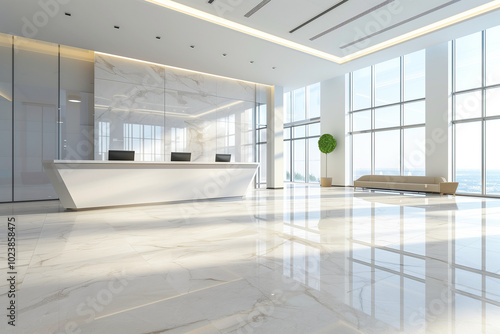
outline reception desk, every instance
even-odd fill
[[[56,160],[54,161],[43,161],[44,168],[63,206],[67,209],[76,209],[111,206],[154,203],[188,200],[233,197],[240,197],[244,196],[256,173],[259,163],[219,163],[185,162],[91,161],[74,161]]]

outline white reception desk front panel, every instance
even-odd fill
[[[54,161],[43,161],[44,168],[63,206],[68,209],[76,209],[111,206],[154,203],[174,201],[244,196],[256,173],[259,163],[219,163],[185,162],[93,161],[82,161],[56,160]]]

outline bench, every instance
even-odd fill
[[[440,193],[441,195],[446,194],[451,194],[455,195],[456,190],[458,187],[458,182],[447,182],[445,178],[441,177],[413,176],[383,175],[365,175],[354,181],[354,187],[396,190],[402,190],[422,192]]]

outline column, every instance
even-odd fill
[[[451,125],[449,115],[449,103],[451,88],[449,82],[449,53],[448,42],[426,49],[426,144],[426,176],[445,177],[449,180],[451,179]]]
[[[267,95],[267,189],[278,189],[283,188],[284,169],[283,160],[283,121],[284,117],[283,100],[283,87],[278,86],[274,86],[269,89],[269,93]]]
[[[345,110],[345,76],[340,76],[329,80],[321,82],[321,134],[329,133],[337,140],[337,146],[335,150],[326,157],[325,154],[321,154],[321,176],[326,177],[327,172],[328,177],[332,177],[332,185],[344,186],[349,184],[346,163],[350,161],[348,158],[349,151],[349,146],[346,122],[347,118]],[[326,163],[328,157],[328,171],[326,171]]]

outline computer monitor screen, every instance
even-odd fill
[[[109,150],[108,153],[108,160],[115,160],[130,161],[134,161],[135,153],[135,151],[114,150],[113,150]]]
[[[231,154],[216,154],[215,162],[230,162],[231,158]]]
[[[171,161],[190,161],[191,157],[191,153],[185,152],[171,152]]]

